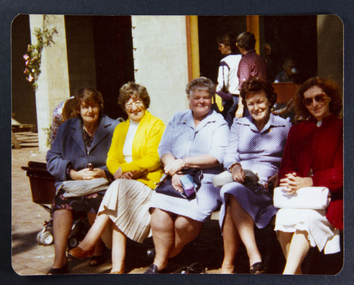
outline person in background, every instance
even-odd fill
[[[276,213],[271,195],[268,189],[268,183],[276,181],[277,175],[286,141],[291,124],[288,120],[272,114],[271,109],[276,101],[276,96],[270,83],[259,78],[251,77],[242,83],[241,95],[251,116],[235,119],[230,132],[228,144],[223,166],[232,173],[233,182],[225,184],[220,191],[223,204],[220,210],[220,226],[223,234],[224,248],[224,257],[220,273],[234,273],[234,262],[241,240],[245,246],[248,255],[251,274],[259,274],[264,272],[265,268],[255,240],[254,227],[264,228]],[[257,174],[260,180],[255,186],[254,182],[250,185],[246,183],[246,170]]]
[[[50,129],[50,146],[52,145],[57,134],[57,130],[60,125],[65,121],[68,119],[71,119],[77,117],[76,107],[76,103],[74,98],[73,96],[68,99],[58,104],[53,111],[52,122]]]
[[[187,86],[186,91],[191,109],[176,113],[169,123],[163,136],[158,149],[161,161],[164,167],[164,172],[172,177],[171,184],[172,191],[183,192],[181,181],[183,175],[180,171],[184,169],[202,169],[203,175],[200,188],[197,193],[197,197],[191,200],[154,192],[151,199],[150,210],[152,215],[151,224],[154,244],[156,253],[154,261],[145,273],[152,274],[161,272],[168,265],[168,259],[177,255],[181,252],[185,245],[192,241],[199,235],[203,223],[220,204],[219,189],[213,186],[212,181],[214,176],[222,171],[222,165],[227,143],[229,129],[227,123],[221,115],[211,109],[212,99],[215,93],[215,86],[211,80],[203,77],[192,80]]]
[[[48,172],[55,177],[55,185],[57,192],[52,205],[54,244],[55,251],[54,264],[47,274],[63,274],[68,272],[68,262],[66,254],[67,243],[73,222],[74,215],[87,213],[88,220],[92,224],[95,218],[104,193],[100,192],[77,197],[64,197],[65,191],[63,188],[64,181],[73,180],[91,180],[97,178],[109,178],[109,173],[106,166],[106,161],[107,155],[111,142],[114,129],[118,121],[109,118],[103,114],[103,98],[100,92],[90,87],[85,87],[77,91],[74,98],[76,107],[77,117],[66,121],[59,126],[57,135],[50,150],[48,151],[46,156]],[[97,265],[99,258],[103,255],[104,245],[100,239],[95,245],[92,260],[92,265]]]
[[[342,104],[342,98],[338,87],[329,80],[316,77],[308,80],[300,86],[294,100],[296,114],[307,119],[307,120],[293,126],[290,130],[279,174],[280,185],[283,189],[292,193],[303,187],[320,186],[329,188],[331,195],[331,201],[327,209],[323,210],[301,209],[280,209],[277,214],[275,227],[286,261],[284,274],[302,274],[301,265],[311,247],[317,247],[319,251],[324,250],[325,254],[340,252],[339,231],[343,229],[343,122],[341,118]]]
[[[78,246],[70,251],[70,255],[79,258],[85,258],[93,253],[95,243],[100,237],[109,222],[112,227],[112,266],[111,273],[119,274],[125,272],[126,238],[142,243],[150,234],[150,223],[149,202],[152,193],[163,173],[160,163],[157,149],[165,127],[164,123],[159,119],[153,116],[147,110],[150,104],[150,98],[145,87],[139,84],[129,82],[121,87],[118,102],[128,115],[128,120],[118,125],[114,132],[112,142],[107,159],[107,166],[115,180],[107,190],[99,209],[97,218],[84,239]]]
[[[219,49],[222,55],[224,55],[223,59],[220,62],[218,73],[218,84],[216,88],[216,94],[222,98],[223,105],[224,111],[223,109],[222,114],[230,126],[235,116],[235,113],[237,110],[239,99],[239,89],[238,91],[239,83],[237,73],[239,63],[241,59],[241,54],[236,54],[237,51],[235,34],[231,33],[228,33],[217,39]],[[237,112],[237,116],[241,117],[243,115]]]
[[[251,76],[259,78],[267,82],[267,68],[265,60],[261,56],[256,53],[255,48],[256,40],[254,34],[247,32],[243,32],[237,37],[236,41],[236,45],[242,54],[242,58],[239,64],[238,70],[237,74],[239,79],[239,90],[244,82]],[[237,112],[243,114],[245,111],[243,101],[239,100]],[[237,114],[236,113],[236,117],[242,117]],[[248,115],[247,111],[244,116]]]
[[[274,82],[276,83],[283,82],[294,82],[296,74],[298,73],[297,66],[296,62],[292,59],[286,59],[283,65],[283,71],[277,74]]]

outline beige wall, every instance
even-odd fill
[[[339,84],[342,85],[343,81],[343,37],[344,35],[343,24],[340,18],[336,15],[318,15],[317,18],[317,33],[318,37],[317,41],[318,53],[318,75],[321,77],[330,78],[334,80]]]
[[[56,27],[59,33],[54,36],[55,44],[43,49],[41,63],[41,73],[38,80],[38,88],[36,92],[36,105],[39,147],[40,151],[47,151],[46,142],[47,138],[43,129],[50,127],[52,115],[55,106],[65,99],[69,98],[69,84],[67,59],[66,40],[64,16],[50,15],[46,24],[49,29]],[[30,15],[31,42],[35,43],[37,40],[33,33],[35,28],[39,28],[43,29],[43,15]]]
[[[187,48],[186,39],[186,25],[185,16],[132,16],[132,24],[133,28],[132,33],[133,38],[134,58],[135,80],[146,87],[151,98],[151,104],[149,111],[154,115],[160,118],[167,124],[175,112],[187,109],[188,103],[185,91],[185,87],[188,82]]]

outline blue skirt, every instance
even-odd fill
[[[235,197],[242,208],[244,210],[250,215],[254,222],[257,227],[261,229],[268,225],[272,217],[276,214],[278,209],[273,206],[273,199],[269,194],[267,190],[262,187],[257,191],[252,190],[248,188],[237,182],[233,182],[225,185],[221,188],[221,193],[222,205],[220,211],[219,220],[220,228],[222,229],[225,216],[225,212],[226,208],[225,206],[228,201],[229,195],[233,195]]]

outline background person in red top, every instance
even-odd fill
[[[295,192],[302,187],[321,186],[329,188],[331,195],[331,201],[327,210],[295,209],[279,209],[276,218],[276,230],[286,261],[284,274],[301,274],[301,264],[311,247],[317,246],[320,251],[324,250],[325,254],[340,252],[339,239],[339,229],[343,229],[343,121],[340,117],[342,108],[342,98],[338,88],[330,81],[315,77],[310,79],[301,85],[295,97],[295,110],[296,114],[309,119],[294,126],[290,129],[279,174],[280,182],[280,187],[291,192]]]
[[[251,76],[259,78],[267,81],[267,68],[265,60],[261,56],[256,53],[255,48],[256,40],[254,34],[248,32],[244,32],[237,36],[236,45],[242,54],[242,58],[239,64],[237,73],[239,80],[239,89],[241,89],[242,83],[247,80]],[[239,100],[238,104],[238,108],[235,109],[236,113],[235,116],[239,118],[243,116],[244,106],[242,100]]]

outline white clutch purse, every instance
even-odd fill
[[[303,209],[310,209],[319,210],[326,209],[330,202],[330,193],[328,188],[324,187],[306,187],[302,188],[291,194],[283,189],[282,187],[277,187],[274,189],[273,200],[274,206],[277,208]]]

